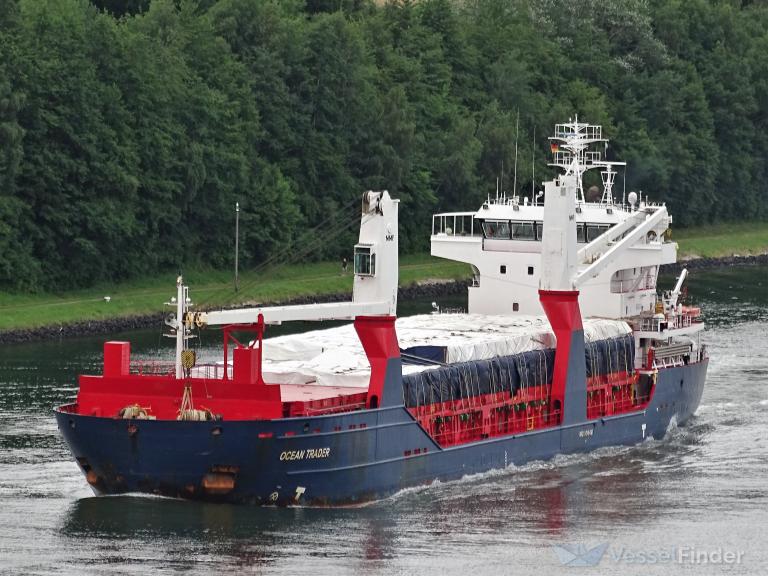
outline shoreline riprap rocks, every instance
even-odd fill
[[[692,270],[720,267],[745,266],[752,265],[763,265],[768,264],[768,253],[756,255],[740,255],[736,254],[728,256],[714,258],[708,257],[698,257],[685,260],[680,260],[676,263],[662,266],[660,272],[663,273],[676,273],[685,268]]]

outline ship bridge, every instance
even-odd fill
[[[490,204],[476,212],[449,212],[434,215],[431,239],[431,255],[470,264],[473,272],[473,283],[468,289],[468,306],[471,313],[494,314],[543,314],[537,294],[540,276],[542,241],[544,235],[543,206]],[[666,239],[665,232],[672,219],[665,213],[649,231],[627,248],[624,257],[613,261],[583,284],[581,302],[584,315],[617,318],[633,316],[653,308],[656,298],[656,288],[659,265],[676,262],[677,244]],[[624,207],[585,203],[576,212],[576,222],[579,265],[585,268],[598,256],[614,246],[635,222],[660,211],[662,206],[644,205],[634,211]],[[619,234],[612,234],[612,230],[626,223]],[[610,293],[606,294],[605,285],[610,285]]]
[[[633,317],[655,307],[658,271],[661,265],[676,262],[677,244],[668,240],[667,231],[672,220],[663,205],[653,203],[633,192],[618,202],[612,193],[617,167],[625,163],[604,161],[599,152],[590,152],[589,145],[607,142],[599,129],[576,122],[572,127],[559,125],[552,140],[553,164],[575,179],[576,267],[585,274],[580,283],[580,302],[584,315],[611,318]],[[487,199],[477,211],[437,213],[432,218],[431,255],[470,264],[473,272],[473,283],[468,289],[468,312],[486,314],[543,314],[537,291],[541,275],[542,242],[546,231],[542,193],[529,197],[497,195]],[[589,169],[600,169],[603,188],[598,201],[586,201],[581,176]]]

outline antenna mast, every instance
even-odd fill
[[[519,130],[519,107],[517,111],[516,126],[515,154],[514,169],[513,192],[513,199],[516,195],[517,168],[518,152]]]
[[[501,162],[500,185],[497,190],[497,196],[496,201],[498,204],[500,196],[502,198],[503,198],[504,192],[504,185],[503,181],[504,175],[504,159],[502,156]]]
[[[536,130],[535,122],[533,127],[532,150],[532,155],[531,159],[532,163],[532,173],[531,194],[531,199],[533,204],[535,201],[535,152]]]
[[[603,162],[598,163],[606,168],[601,173],[601,177],[603,184],[603,193],[601,203],[606,204],[613,204],[614,200],[612,191],[617,172],[613,170],[613,166],[624,166],[627,164],[623,162]]]

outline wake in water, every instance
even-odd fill
[[[705,425],[693,428],[689,426],[679,427],[674,417],[664,438],[658,440],[651,437],[636,445],[602,447],[587,453],[559,454],[549,460],[537,460],[521,465],[511,464],[507,467],[468,475],[456,480],[444,482],[437,480],[422,486],[403,489],[389,497],[371,504],[386,502],[398,502],[416,495],[429,494],[438,499],[455,495],[465,496],[470,492],[475,495],[512,491],[523,485],[540,489],[554,488],[562,484],[571,484],[575,479],[585,480],[591,477],[603,477],[626,474],[628,468],[635,466],[639,463],[657,468],[659,463],[671,455],[684,455],[690,452],[692,444],[698,443],[697,436],[711,428]],[[548,472],[563,472],[556,477],[544,478]]]

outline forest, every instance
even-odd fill
[[[432,212],[473,209],[496,190],[498,178],[507,193],[530,194],[535,182],[550,177],[548,137],[556,124],[573,116],[602,126],[611,143],[608,156],[629,162],[624,186],[667,204],[677,227],[768,217],[768,3],[745,0],[217,0],[0,0],[0,288],[16,292],[54,291],[128,279],[191,266],[219,269],[233,266],[235,203],[240,205],[240,265],[246,269],[298,255],[304,258],[339,260],[350,252],[362,191],[385,188],[401,200],[401,250],[427,251]]]

